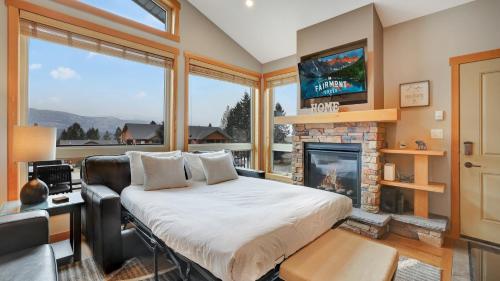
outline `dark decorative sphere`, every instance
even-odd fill
[[[20,193],[20,199],[23,204],[34,204],[42,202],[46,200],[48,195],[48,188],[46,184],[42,181],[38,179],[33,179],[26,183],[23,187]]]

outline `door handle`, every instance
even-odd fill
[[[479,167],[481,167],[481,165],[476,165],[470,162],[465,162],[464,165],[466,168]]]

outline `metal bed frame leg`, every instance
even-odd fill
[[[154,262],[154,279],[155,281],[159,281],[158,266],[158,249],[157,245],[155,245],[153,250]]]

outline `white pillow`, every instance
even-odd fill
[[[207,182],[209,185],[227,181],[237,179],[238,175],[235,168],[233,164],[233,159],[231,154],[227,153],[220,156],[209,156],[201,155],[200,159],[202,163],[204,172]]]
[[[142,162],[141,155],[146,155],[158,157],[164,157],[181,156],[181,151],[177,150],[178,151],[164,152],[152,152],[130,151],[126,152],[126,155],[129,157],[130,161],[131,181],[131,185],[144,185],[144,171]]]
[[[146,155],[141,155],[144,171],[144,190],[147,191],[171,188],[178,188],[187,186],[187,181],[184,172],[184,160],[181,156],[165,157],[161,157]]]
[[[188,165],[189,170],[192,178],[195,181],[205,181],[206,178],[204,172],[201,160],[200,159],[200,155],[207,157],[220,156],[226,154],[225,150],[220,150],[222,151],[203,153],[183,153],[183,155]]]

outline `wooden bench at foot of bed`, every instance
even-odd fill
[[[335,229],[327,232],[317,239],[293,255],[280,265],[280,278],[286,281],[388,281],[392,279],[396,271],[398,262],[398,253],[396,249],[371,241],[356,234],[344,231],[339,229]]]

